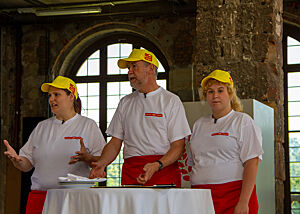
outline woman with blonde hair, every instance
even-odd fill
[[[263,152],[261,131],[250,116],[242,112],[242,107],[240,103],[240,99],[237,97],[232,78],[228,72],[221,70],[215,70],[202,80],[201,85],[202,89],[202,99],[206,99],[212,111],[212,114],[202,117],[195,122],[190,142],[191,152],[189,162],[192,167],[191,178],[192,188],[200,188],[211,189],[212,197],[216,214],[239,214],[243,213],[258,214],[258,204],[255,184],[258,164],[262,159]]]

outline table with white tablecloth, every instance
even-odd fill
[[[91,188],[87,189],[54,189],[48,190],[43,210],[43,214],[91,214],[95,213],[104,214],[180,214],[186,213],[191,214],[213,214],[214,210],[210,190],[200,189],[163,188]]]

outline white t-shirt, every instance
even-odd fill
[[[89,177],[90,169],[87,163],[83,162],[78,162],[72,165],[68,164],[71,156],[75,155],[75,152],[80,150],[80,139],[65,139],[65,137],[82,137],[86,148],[93,155],[101,156],[100,155],[105,144],[105,141],[101,132],[94,121],[86,117],[76,114],[74,117],[63,123],[55,117],[52,117],[39,123],[32,132],[26,144],[21,149],[19,155],[27,158],[35,168],[31,180],[32,183],[31,190],[44,190],[56,188],[60,188],[57,182],[58,177],[65,176],[69,173],[87,177]]]
[[[258,157],[262,160],[263,149],[262,148],[262,138],[260,129],[249,115],[239,112],[235,112],[233,110],[225,116],[216,120],[209,115],[202,117],[195,122],[190,142],[191,151],[191,155],[188,162],[192,166],[191,179],[192,185],[203,184],[220,184],[243,179],[243,172],[244,170],[243,163],[252,158]]]
[[[109,127],[106,132],[109,135],[120,139],[124,141],[124,158],[147,155],[165,155],[170,148],[170,144],[175,141],[181,139],[190,134],[190,129],[185,114],[183,105],[178,96],[160,87],[156,90],[145,95],[137,91],[134,92],[122,98],[114,115]]]

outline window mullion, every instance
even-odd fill
[[[106,140],[106,134],[105,134],[107,127],[106,128],[107,120],[107,76],[107,50],[106,46],[102,48],[101,47],[100,62],[100,76],[99,80],[100,84],[100,128]]]

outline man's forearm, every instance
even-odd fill
[[[121,149],[122,144],[122,140],[113,137],[109,142],[110,143],[107,143],[103,149],[102,153],[100,157],[94,156],[93,157],[98,160],[96,161],[102,164],[101,165],[105,167],[115,160],[115,159],[119,153]]]
[[[171,143],[171,146],[169,150],[160,160],[162,163],[164,168],[165,167],[169,165],[170,165],[176,161],[180,158],[184,150],[185,144],[184,138],[179,140],[175,141]]]

